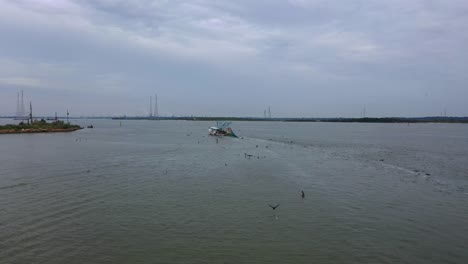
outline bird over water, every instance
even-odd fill
[[[269,204],[270,207],[274,210],[281,204],[278,204],[275,206]]]

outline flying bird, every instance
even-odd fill
[[[301,191],[301,196],[303,200],[305,198],[305,194],[304,191]]]
[[[274,210],[281,204],[277,204],[276,206],[273,206],[269,204],[269,206]]]

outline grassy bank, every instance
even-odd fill
[[[49,123],[44,120],[35,121],[29,124],[22,122],[19,124],[9,124],[0,126],[0,134],[6,134],[29,133],[37,133],[58,132],[68,132],[75,131],[81,129],[81,126],[69,124],[62,121],[57,121]]]

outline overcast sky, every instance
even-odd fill
[[[417,0],[322,0],[217,0],[156,0],[113,1],[109,0],[0,0],[0,115],[16,113],[16,92],[24,90],[26,102],[32,101],[36,113],[43,115],[65,112],[68,107],[72,115],[142,115],[148,112],[150,95],[158,93],[161,115],[262,116],[264,109],[271,105],[272,116],[305,117],[346,117],[359,116],[364,106],[369,116],[437,116],[446,109],[449,115],[468,115],[468,0],[421,1]]]

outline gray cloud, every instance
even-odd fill
[[[453,115],[468,115],[468,106],[463,99],[468,97],[466,62],[468,58],[468,4],[463,1],[323,1],[319,0],[261,1],[170,1],[166,0],[112,1],[0,1],[0,114],[15,112],[15,92],[23,88],[44,115],[69,107],[77,114],[142,114],[147,112],[149,96],[157,91],[161,101],[161,113],[171,114],[260,116],[269,104],[276,116],[357,116],[364,106],[374,116],[437,115],[445,108]]]

